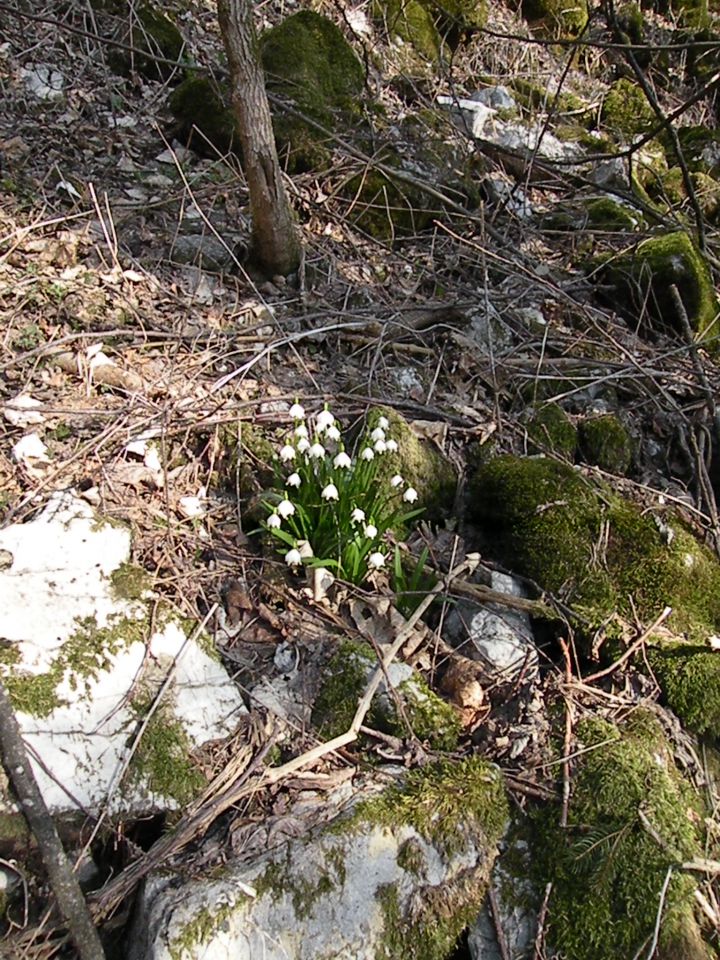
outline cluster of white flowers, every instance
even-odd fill
[[[339,423],[327,406],[314,416],[307,417],[302,404],[294,403],[288,413],[294,424],[278,454],[280,469],[279,479],[284,491],[282,500],[275,505],[266,521],[266,528],[290,548],[285,555],[286,564],[298,567],[304,558],[297,546],[301,540],[309,540],[312,555],[319,561],[324,555],[338,564],[341,576],[348,573],[344,568],[346,557],[356,575],[379,569],[385,565],[382,534],[404,519],[399,508],[404,504],[414,504],[418,498],[417,490],[407,484],[400,474],[393,475],[387,492],[382,491],[376,481],[377,458],[385,454],[398,452],[398,442],[388,435],[390,424],[386,417],[380,415],[376,425],[365,439],[354,459],[345,451]]]

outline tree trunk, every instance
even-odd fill
[[[230,68],[233,110],[242,149],[245,174],[249,188],[252,231],[251,255],[256,264],[269,274],[286,275],[299,267],[301,252],[300,240],[292,210],[283,183],[275,143],[253,17],[253,0],[218,0],[218,17]]]

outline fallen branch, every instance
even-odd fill
[[[20,809],[37,841],[53,892],[81,960],[105,960],[104,951],[77,879],[68,861],[53,820],[47,808],[32,770],[22,737],[21,731],[4,685],[0,681],[0,746],[2,761],[14,790]]]

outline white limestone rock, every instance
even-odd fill
[[[188,792],[193,770],[186,757],[204,742],[233,734],[245,709],[239,692],[218,660],[172,616],[157,611],[151,619],[141,570],[128,564],[131,542],[128,528],[100,520],[89,504],[68,493],[57,493],[37,518],[25,524],[14,524],[0,531],[0,638],[0,673],[12,700],[42,793],[51,813],[98,812],[108,802],[111,812],[134,816],[151,810],[174,808]],[[176,762],[176,779],[159,777],[153,765],[155,743],[152,732],[160,727],[164,735],[165,761]],[[147,711],[168,675],[170,680],[140,742],[140,764],[130,759],[129,748]],[[0,791],[0,809],[11,809],[11,800]]]

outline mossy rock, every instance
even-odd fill
[[[588,22],[588,9],[586,0],[521,0],[521,11],[524,18],[534,25],[557,38],[576,36],[582,32]]]
[[[671,291],[673,285],[677,287],[692,329],[702,340],[716,337],[715,322],[718,311],[718,303],[708,265],[699,250],[684,232],[679,231],[649,238],[630,250],[595,264],[598,268],[598,277],[605,288],[603,295],[636,326],[640,318],[646,318],[650,326],[666,331],[673,330],[683,333],[682,326]]]
[[[219,442],[220,452],[215,461],[216,473],[213,478],[213,483],[228,490],[240,500],[244,501],[254,497],[273,486],[278,446],[273,445],[273,438],[271,434],[258,425],[244,421],[238,424],[224,426],[219,433]],[[260,510],[255,520],[265,519],[266,513]]]
[[[169,99],[169,107],[179,126],[177,136],[189,143],[196,152],[203,156],[216,157],[227,153],[240,145],[236,138],[233,114],[226,102],[229,97],[229,90],[218,88],[208,77],[190,76],[175,89]]]
[[[422,57],[434,62],[439,60],[442,47],[442,39],[427,5],[419,0],[379,0],[373,4],[374,19],[381,23],[390,39],[397,38],[408,44]]]
[[[710,27],[704,27],[698,30],[690,31],[677,31],[673,38],[674,42],[688,44],[686,64],[686,73],[689,78],[703,84],[707,82],[720,67],[720,32]],[[701,43],[706,44],[715,44],[715,47],[697,46]]]
[[[412,486],[418,493],[418,502],[413,506],[424,509],[422,518],[431,522],[439,522],[452,515],[457,487],[457,472],[452,465],[431,442],[419,439],[402,416],[390,408],[375,407],[368,417],[368,430],[373,431],[380,416],[385,416],[390,424],[388,435],[398,442],[398,453],[385,453],[379,460],[376,478],[378,483],[389,484],[390,478],[396,474],[402,475],[408,486]]]
[[[635,232],[643,221],[640,215],[608,197],[592,199],[585,205],[585,212],[587,220],[587,226],[593,229],[612,232]]]
[[[261,54],[268,91],[292,101],[298,111],[331,130],[356,122],[361,115],[360,100],[364,87],[365,73],[361,62],[336,25],[324,16],[309,10],[304,10],[289,17],[263,35],[260,42]],[[291,171],[313,170],[328,157],[329,145],[322,144],[319,132],[299,119],[279,110],[274,115],[274,129],[279,151]]]
[[[702,28],[707,26],[709,19],[708,0],[642,0],[642,7],[664,14],[674,14],[684,26],[689,27]]]
[[[591,417],[581,422],[579,429],[581,456],[586,463],[599,466],[602,470],[615,474],[626,475],[631,465],[633,452],[632,440],[626,427],[615,414],[606,414],[601,416]]]
[[[178,62],[183,52],[184,43],[181,33],[167,14],[151,3],[144,3],[131,10],[128,4],[118,2],[112,4],[112,11],[123,25],[116,39],[125,44],[133,47],[133,53],[115,47],[108,53],[108,62],[114,71],[124,76],[136,73],[150,80],[168,81],[177,68],[168,63],[158,62],[157,57]],[[133,23],[128,30],[127,23]]]
[[[720,221],[720,182],[714,177],[701,173],[696,173],[691,176],[696,196],[704,217],[712,224],[717,226]]]
[[[558,403],[548,403],[534,408],[530,413],[530,418],[525,426],[530,440],[529,448],[532,453],[544,452],[554,454],[566,460],[573,461],[577,444],[577,429],[565,410]]]
[[[689,169],[693,172],[699,172],[713,176],[720,176],[720,135],[715,129],[700,125],[692,125],[677,129],[677,136],[685,159]],[[666,133],[661,139],[665,151],[671,161],[675,159],[670,139]]]
[[[484,26],[487,19],[487,0],[374,0],[373,9],[374,18],[383,25],[389,38],[398,37],[404,42],[411,45],[418,54],[434,62],[438,61],[445,46],[453,51],[461,40]]]
[[[601,113],[601,121],[606,128],[622,140],[628,141],[647,132],[656,121],[655,115],[642,90],[636,83],[626,78],[619,78],[610,88],[604,100]]]
[[[378,664],[374,652],[367,645],[351,641],[344,641],[325,668],[324,677],[313,707],[312,720],[326,739],[346,733],[350,726],[370,676]],[[413,675],[399,683],[395,689],[402,703],[405,717],[416,737],[434,750],[450,751],[456,748],[461,727],[459,717],[452,707],[435,694],[420,677]],[[392,696],[387,693],[378,693],[373,699],[366,724],[394,736],[407,737],[409,732]]]
[[[720,655],[708,647],[701,647],[688,643],[668,643],[648,649],[649,663],[662,689],[668,704],[688,728],[698,734],[707,734],[715,738],[720,738]]]
[[[633,504],[602,488],[598,491],[571,466],[543,458],[522,458],[504,455],[482,465],[470,479],[470,512],[492,543],[496,559],[537,582],[544,589],[567,596],[597,626],[616,612],[651,622],[667,604],[674,609],[668,623],[677,632],[702,642],[720,627],[720,562],[671,514],[660,523]],[[602,528],[607,539],[603,557],[598,557],[597,545]]]
[[[427,229],[442,212],[439,204],[420,188],[397,179],[377,169],[365,169],[344,183],[340,193],[349,203],[347,218],[355,227],[377,240],[391,242],[397,239],[413,236]],[[402,160],[398,154],[385,152],[381,157],[382,163],[391,169],[402,170]]]
[[[581,720],[576,731],[580,746],[565,830],[557,826],[557,811],[542,812],[533,842],[540,885],[552,881],[552,892],[548,907],[548,939],[561,954],[573,960],[624,960],[644,954],[658,918],[658,899],[669,869],[679,862],[703,855],[703,839],[699,832],[701,802],[675,768],[672,751],[659,724],[650,712],[638,709],[621,727],[599,718]],[[704,942],[693,910],[696,879],[673,869],[665,894],[657,956],[669,960],[709,960],[711,952]],[[661,846],[642,824],[641,811],[662,841]]]

